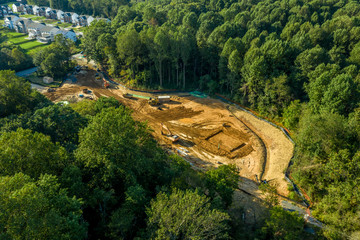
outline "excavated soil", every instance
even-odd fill
[[[204,99],[176,94],[173,101],[155,107],[148,104],[147,100],[134,98],[128,99],[122,96],[126,93],[139,93],[120,88],[103,89],[101,81],[95,81],[95,71],[90,69],[84,74],[78,74],[76,83],[67,82],[55,92],[44,94],[53,102],[70,99],[76,101],[83,100],[78,97],[84,87],[92,91],[94,99],[101,96],[114,97],[124,105],[133,110],[132,114],[135,120],[146,121],[153,130],[153,135],[168,151],[176,153],[181,156],[196,169],[206,169],[224,164],[234,164],[238,167],[241,177],[252,184],[242,184],[238,187],[243,191],[237,191],[234,197],[236,201],[244,201],[255,210],[248,214],[251,219],[262,212],[261,201],[261,195],[257,188],[257,182],[261,175],[270,183],[277,185],[279,191],[282,195],[287,195],[287,182],[283,179],[285,170],[292,156],[293,150],[293,145],[280,130],[265,122],[260,120],[248,113],[237,109],[215,99],[208,98]],[[180,136],[180,142],[173,144],[170,139],[161,134],[161,123],[165,124],[174,134]],[[244,193],[247,185],[252,186],[255,190],[249,191],[251,194]],[[146,96],[154,96],[153,94],[140,94]]]

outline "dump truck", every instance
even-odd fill
[[[178,137],[180,136],[174,135],[173,135],[169,128],[165,125],[166,124],[161,123],[161,134],[166,136],[168,139],[172,141],[172,143],[174,143],[178,142],[180,138]],[[163,131],[164,129],[165,131],[165,132]]]

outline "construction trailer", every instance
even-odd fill
[[[171,101],[171,97],[169,96],[158,96],[157,99],[158,99],[160,103],[170,102]]]
[[[161,123],[161,134],[166,136],[168,139],[172,141],[172,143],[174,143],[178,142],[180,138],[179,137],[179,136],[172,134],[172,132],[170,130],[165,124]],[[164,130],[166,131],[163,131]]]

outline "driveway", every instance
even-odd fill
[[[16,72],[16,75],[20,77],[25,77],[37,71],[38,67],[34,67],[34,68],[27,69],[19,72]]]

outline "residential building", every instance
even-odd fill
[[[79,21],[79,15],[76,13],[72,12],[71,14],[72,22],[73,24],[78,25]]]
[[[33,5],[33,14],[35,15],[39,15],[39,11],[40,7],[39,7],[35,5],[34,7]]]
[[[50,7],[46,7],[45,10],[45,16],[46,18],[50,18],[50,13],[52,9]]]
[[[24,10],[24,5],[21,3],[16,2],[16,3],[13,4],[12,7],[13,12],[23,12]]]
[[[64,22],[71,23],[72,23],[72,16],[70,12],[66,12],[65,14],[64,12]]]
[[[82,15],[80,16],[79,17],[79,26],[88,26],[87,17],[88,16]]]
[[[0,5],[0,18],[2,18],[6,16],[7,15],[9,15],[13,13],[12,9],[8,6],[6,5]]]
[[[64,22],[64,12],[60,10],[57,10],[57,19],[62,22]]]
[[[58,19],[57,16],[57,10],[51,10],[49,13],[49,17],[50,19],[54,19],[57,20]]]
[[[22,18],[18,20],[14,27],[16,32],[23,33],[28,33],[28,29],[27,28],[32,22],[32,20],[30,19]]]
[[[38,16],[46,16],[46,7],[39,7]]]
[[[15,29],[15,26],[17,22],[20,18],[16,15],[12,15],[14,14],[10,15],[6,15],[4,18],[4,20],[5,26],[9,28],[10,29]]]
[[[33,6],[31,5],[26,4],[25,6],[24,4],[24,12],[25,14],[29,14],[33,15],[34,14],[33,10]]]
[[[91,22],[95,20],[94,17],[90,16],[88,17],[87,18],[87,26],[90,26],[91,24]]]
[[[34,22],[30,23],[27,27],[27,28],[29,35],[30,38],[38,38],[36,37],[41,36],[41,29],[42,29],[47,26],[43,23],[37,23]]]

